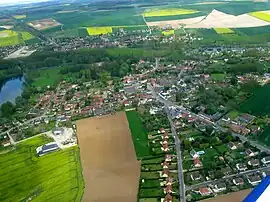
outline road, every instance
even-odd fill
[[[168,108],[166,108],[167,115],[168,119],[170,122],[172,134],[174,138],[175,142],[175,146],[177,154],[178,171],[179,189],[180,201],[183,202],[181,201],[185,202],[185,189],[183,169],[182,164],[182,160],[181,149],[180,147],[181,143],[179,137],[177,135],[175,127],[169,112]]]
[[[163,103],[166,107],[167,116],[171,126],[172,135],[174,138],[175,142],[175,146],[177,155],[178,171],[179,192],[179,197],[181,202],[185,202],[186,201],[185,196],[185,190],[184,177],[182,163],[182,158],[180,145],[181,145],[180,139],[178,138],[175,127],[170,114],[169,109],[172,105],[172,103],[171,102],[161,98],[154,90],[150,84],[149,83],[148,89],[152,91],[151,92],[154,98],[158,100],[159,102]]]
[[[237,177],[244,175],[247,175],[255,173],[259,171],[263,171],[270,170],[270,166],[266,166],[268,167],[263,167],[251,170],[249,170],[235,174],[223,177],[223,178],[215,180],[207,181],[200,183],[195,185],[189,186],[186,187],[186,191],[201,188],[199,187],[204,187],[208,185],[218,183],[224,181],[225,179],[229,179]]]

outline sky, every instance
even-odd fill
[[[28,3],[36,2],[47,1],[45,0],[0,0],[0,4],[10,4],[8,5],[13,4]]]

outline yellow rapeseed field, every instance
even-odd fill
[[[263,11],[260,11],[256,12],[252,12],[248,14],[250,15],[257,18],[265,21],[270,22],[270,12]]]
[[[231,34],[235,32],[231,29],[229,28],[214,28],[215,31],[219,34]]]
[[[162,34],[165,36],[175,35],[173,34],[175,33],[174,30],[168,30],[166,31],[162,31]]]
[[[13,17],[16,19],[22,19],[26,18],[26,15],[14,15]]]
[[[150,17],[165,16],[182,15],[187,14],[191,14],[199,12],[199,11],[187,9],[173,8],[169,8],[165,9],[159,9],[147,10],[143,13],[144,17]]]
[[[105,34],[112,33],[112,27],[88,27],[87,30],[88,34],[91,35],[96,35]]]

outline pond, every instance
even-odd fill
[[[23,90],[24,77],[20,77],[22,78],[18,78],[12,79],[6,82],[2,87],[0,93],[0,105],[2,105],[4,103],[9,101],[13,103],[15,102],[16,97],[20,96],[22,94]]]

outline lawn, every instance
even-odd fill
[[[158,202],[160,201],[156,198],[143,198],[139,199],[139,202]]]
[[[145,179],[143,184],[142,181],[140,187],[143,188],[147,188],[160,187],[160,180],[156,179],[151,180]]]
[[[149,17],[166,16],[181,15],[197,13],[199,11],[189,9],[173,8],[168,8],[166,9],[157,9],[147,10],[143,13],[144,17]]]
[[[136,110],[133,111],[127,111],[126,114],[129,124],[129,128],[130,128],[133,140],[133,142],[136,152],[138,158],[141,158],[145,156],[149,156],[150,154],[150,150],[148,144],[148,139],[147,132],[142,123]]]
[[[270,15],[269,11],[268,13],[264,11],[259,11],[255,12],[252,12],[248,14],[250,15],[257,18],[265,21],[270,22]]]
[[[225,74],[211,74],[211,79],[218,81],[223,81],[225,78]]]
[[[231,29],[229,28],[214,28],[215,31],[219,34],[231,34],[235,32]]]
[[[154,157],[150,159],[143,159],[141,162],[142,166],[144,164],[159,164],[163,162],[164,162],[164,156],[160,157]]]
[[[154,171],[150,172],[141,172],[141,178],[144,179],[156,179],[160,178],[160,175],[158,171]]]
[[[219,154],[223,154],[225,152],[229,151],[229,150],[227,146],[228,145],[219,145],[221,146],[217,146],[215,147],[219,153]]]
[[[227,115],[229,118],[233,120],[234,119],[239,115],[240,115],[240,112],[239,112],[235,110],[232,111],[227,114]]]
[[[30,199],[35,202],[44,201],[81,201],[84,185],[81,168],[79,151],[78,147],[74,147],[49,154],[42,157],[37,157],[35,149],[40,146],[52,140],[44,136],[40,136],[24,141],[16,146],[16,150],[0,155],[0,173],[1,177],[0,182],[0,201],[29,201]]]
[[[147,197],[151,197],[149,198],[153,197],[157,197],[157,198],[163,195],[163,191],[160,187],[160,189],[154,188],[152,189],[140,189],[139,192],[139,197],[145,198]]]

